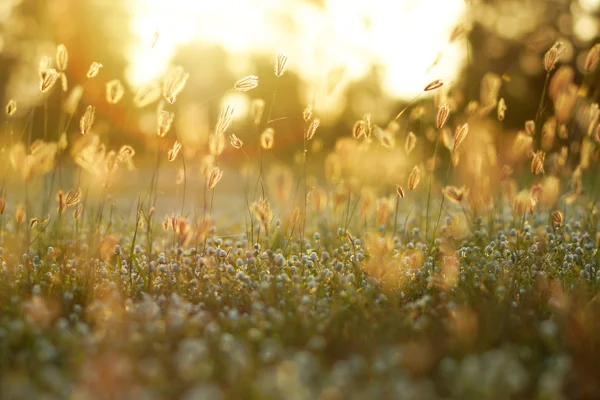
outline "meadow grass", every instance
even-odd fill
[[[384,129],[365,115],[348,134],[358,150],[394,151],[396,141],[405,137],[404,156],[413,164],[398,173],[396,183],[367,189],[353,180],[352,167],[370,169],[367,160],[331,153],[315,186],[308,174],[309,142],[319,135],[318,109],[305,108],[300,164],[294,177],[283,174],[269,184],[270,157],[281,134],[270,125],[276,106],[278,80],[285,79],[287,57],[277,55],[271,103],[258,100],[250,121],[260,156],[254,160],[244,150],[244,142],[233,133],[225,140],[235,110],[227,106],[221,111],[203,162],[198,194],[187,184],[193,161],[182,152],[183,139],[171,132],[177,98],[189,77],[180,66],[168,72],[162,85],[140,88],[129,110],[157,102],[157,158],[149,182],[139,182],[139,197],[113,190],[113,182],[130,167],[137,152],[130,146],[109,150],[93,132],[96,110],[90,104],[81,112],[79,140],[67,143],[65,135],[82,95],[60,120],[57,137],[32,138],[34,109],[17,115],[17,102],[8,102],[3,143],[8,159],[0,193],[0,391],[2,399],[448,399],[551,399],[600,397],[600,265],[596,176],[600,132],[596,99],[580,97],[572,75],[554,72],[561,48],[556,44],[545,57],[546,79],[538,112],[506,146],[484,140],[482,121],[502,120],[508,107],[499,96],[501,77],[488,75],[480,101],[463,105],[451,97],[419,105],[434,118],[423,119],[434,128],[429,140],[424,132],[404,132],[397,123],[419,95]],[[221,157],[227,142],[257,168],[253,178],[244,173],[235,204],[245,204],[233,227],[213,218],[221,204],[215,200],[228,171]],[[161,164],[181,158],[181,202],[162,221],[156,210],[161,194]],[[67,49],[59,45],[55,70],[48,59],[40,67],[40,91],[45,94],[66,77]],[[107,81],[107,102],[114,105],[123,99],[124,86],[117,80]],[[232,90],[248,92],[260,84],[257,76],[238,79]],[[110,197],[129,196],[131,214],[115,208]],[[62,187],[63,168],[74,170],[73,185]],[[587,72],[597,67],[597,45],[588,55]],[[418,143],[425,143],[424,159],[409,157]],[[423,93],[444,89],[441,80],[424,85]],[[87,79],[97,79],[102,64],[92,64]],[[545,103],[552,102],[554,114],[546,110]],[[169,133],[178,140],[167,146]],[[586,135],[575,136],[581,124]]]

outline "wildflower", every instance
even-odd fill
[[[230,142],[233,148],[234,147],[236,149],[240,149],[243,145],[243,141],[238,137],[234,134],[231,134],[230,137]]]
[[[315,118],[309,125],[306,130],[305,135],[306,140],[311,140],[315,133],[320,123],[320,119],[316,118]]]
[[[222,178],[223,172],[220,168],[214,166],[210,172],[208,179],[208,189],[210,190],[214,189],[214,188]]]
[[[244,77],[235,82],[233,89],[234,90],[243,92],[251,90],[257,87],[259,82],[259,80],[258,76],[254,75],[251,75]]]
[[[17,109],[17,104],[15,100],[11,99],[7,104],[5,108],[6,115],[9,117],[13,116],[16,113]]]
[[[93,62],[90,66],[87,73],[87,78],[90,79],[95,77],[98,75],[100,68],[104,67],[103,66],[102,64],[97,62]]]
[[[448,117],[450,112],[450,108],[447,104],[443,104],[445,105],[440,106],[438,110],[436,121],[436,125],[437,129],[441,129],[444,125]]]
[[[288,58],[284,55],[280,53],[276,56],[275,68],[274,71],[276,77],[279,77],[283,75],[286,70],[286,66]]]
[[[465,139],[468,133],[469,127],[468,123],[465,123],[457,128],[454,135],[453,140],[454,140],[453,147],[453,151],[455,151]]]
[[[57,67],[59,71],[64,71],[67,69],[68,61],[68,52],[66,46],[63,44],[58,44],[56,55]]]
[[[443,85],[443,81],[440,79],[438,79],[431,82],[425,87],[423,91],[426,92],[434,90],[439,88]]]
[[[260,139],[261,141],[261,146],[265,149],[271,149],[273,145],[274,141],[274,130],[271,128],[267,128],[261,135]]]
[[[168,161],[171,162],[175,160],[178,154],[182,147],[181,143],[177,140],[176,140],[172,147],[168,152]]]
[[[421,172],[418,166],[415,166],[411,172],[411,173],[408,180],[410,190],[414,190],[416,188],[420,181],[421,177]]]
[[[163,137],[167,134],[171,127],[174,117],[174,113],[169,112],[165,110],[160,110],[158,117],[157,133],[159,137]]]
[[[122,83],[117,79],[109,81],[106,85],[106,99],[109,104],[115,104],[119,102],[122,98],[124,94],[124,87]]]
[[[544,163],[546,154],[542,151],[538,151],[534,153],[531,164],[531,172],[535,175],[542,173],[544,173]]]
[[[414,133],[413,132],[409,132],[406,139],[405,144],[405,150],[407,155],[409,155],[414,149],[416,145],[417,139]]]
[[[92,126],[94,122],[95,118],[95,107],[89,105],[80,120],[80,131],[82,135],[84,135],[88,133]]]

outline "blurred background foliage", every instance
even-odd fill
[[[95,133],[114,145],[133,144],[139,154],[155,146],[155,106],[131,111],[128,106],[137,88],[164,73],[170,65],[182,65],[191,77],[175,107],[177,129],[187,153],[202,152],[222,104],[234,104],[237,121],[232,131],[247,139],[249,102],[253,98],[264,98],[268,105],[276,85],[272,71],[274,55],[279,51],[289,56],[289,71],[279,84],[272,118],[282,118],[273,125],[278,134],[277,143],[279,157],[289,157],[291,149],[296,151],[303,132],[302,109],[311,102],[321,122],[318,147],[332,148],[337,138],[348,135],[355,121],[370,112],[374,122],[384,125],[431,80],[442,78],[446,84],[436,96],[453,98],[456,110],[466,109],[472,100],[478,100],[483,76],[491,72],[503,78],[501,94],[508,106],[503,132],[521,129],[525,120],[534,118],[546,75],[541,61],[545,52],[559,39],[567,46],[560,62],[582,71],[586,53],[598,37],[600,0],[497,0],[362,1],[318,0],[205,1],[109,0],[3,0],[0,5],[0,91],[4,105],[10,99],[17,100],[21,117],[34,106],[40,108],[37,65],[43,55],[54,56],[57,44],[64,43],[69,51],[68,86],[85,84],[83,103],[97,106]],[[117,77],[127,83],[126,101],[109,107],[104,99],[106,82]],[[259,88],[249,93],[226,93],[236,79],[252,73],[261,77]],[[401,122],[402,132],[422,130],[421,119],[434,119],[434,111],[408,113]],[[48,105],[49,126],[58,126],[61,90],[52,91]],[[98,78],[86,81],[87,68],[95,60],[104,66]],[[599,100],[598,76],[590,80],[591,100]],[[43,113],[35,113],[34,126],[40,127]],[[78,134],[76,124],[68,134]]]

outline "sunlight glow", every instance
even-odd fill
[[[279,51],[289,56],[289,69],[300,76],[311,93],[316,87],[326,84],[332,71],[342,71],[341,76],[345,83],[364,77],[375,66],[382,67],[382,84],[386,92],[393,97],[408,98],[421,91],[429,81],[440,78],[449,83],[455,78],[465,57],[466,47],[464,40],[448,43],[451,32],[463,16],[465,5],[463,0],[322,0],[322,6],[299,0],[231,0],[209,1],[187,0],[131,0],[129,4],[133,17],[130,28],[138,40],[130,51],[129,81],[133,84],[139,84],[159,76],[166,68],[178,45],[197,43],[222,46],[234,61],[258,55],[272,57]],[[250,73],[245,62],[232,62],[233,73],[240,74]],[[161,32],[156,47],[150,46],[157,28]],[[437,58],[439,63],[431,67]]]

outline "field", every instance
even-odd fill
[[[236,106],[218,104],[203,151],[190,150],[176,118],[192,71],[173,64],[161,78],[132,90],[98,61],[88,66],[83,83],[68,87],[69,49],[58,43],[55,54],[40,59],[34,105],[23,110],[19,102],[8,98],[0,124],[0,394],[2,399],[526,399],[600,399],[600,252],[598,167],[600,162],[600,95],[599,44],[584,49],[578,63],[565,61],[573,46],[556,40],[536,57],[544,76],[531,115],[524,115],[518,131],[503,127],[505,116],[519,111],[502,95],[512,76],[488,72],[477,78],[478,96],[466,99],[440,79],[424,82],[422,92],[385,117],[368,113],[361,116],[338,137],[323,138],[327,116],[312,102],[283,116],[279,110],[292,61],[283,53],[274,54],[267,74],[242,76],[207,103],[235,93],[250,97],[248,114],[236,120]],[[123,136],[142,112],[149,116],[150,136]],[[100,79],[106,96],[94,97],[85,92]],[[113,106],[125,111],[119,124],[106,117]],[[264,84],[269,88],[264,99],[251,94]]]

